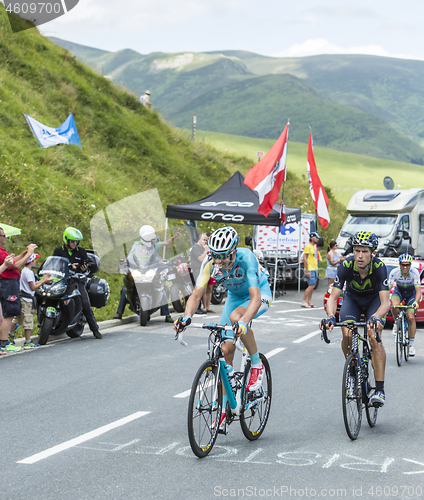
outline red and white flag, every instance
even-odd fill
[[[312,133],[310,133],[309,143],[308,147],[307,164],[308,179],[310,192],[315,205],[318,218],[322,228],[326,229],[330,220],[328,209],[329,202],[326,193],[318,175],[313,152],[313,148]]]
[[[289,122],[277,141],[269,151],[246,175],[244,182],[248,187],[257,192],[259,199],[259,207],[258,212],[267,217],[278,199],[281,186],[286,179],[286,167],[287,147]]]

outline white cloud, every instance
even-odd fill
[[[79,4],[66,15],[48,24],[50,29],[70,27],[80,32],[90,32],[108,31],[126,33],[139,33],[147,30],[178,26],[179,23],[185,23],[195,19],[205,19],[227,8],[236,9],[242,4],[242,0],[205,0],[201,2],[197,0],[181,0],[177,3],[173,0],[128,0],[124,3],[116,3],[116,0],[80,0]]]
[[[345,47],[334,44],[323,38],[317,38],[313,39],[308,39],[304,42],[295,44],[281,52],[273,55],[276,57],[301,57],[325,54],[356,54],[371,55],[407,59],[424,59],[424,57],[418,57],[411,54],[391,53],[379,45],[369,45]]]

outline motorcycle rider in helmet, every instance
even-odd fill
[[[181,234],[177,231],[174,236],[163,242],[160,242],[153,227],[149,225],[142,225],[139,231],[140,241],[136,241],[133,245],[127,257],[128,262],[131,267],[135,268],[139,267],[139,261],[144,262],[147,266],[155,261],[162,261],[162,260],[157,250],[162,246],[166,246],[172,243]],[[128,301],[126,297],[126,290],[124,286],[121,291],[120,300],[116,314],[112,319],[121,319]],[[165,322],[172,323],[173,321],[170,313],[168,304],[163,304],[160,309],[162,316],[165,316]]]
[[[83,238],[82,233],[77,229],[73,227],[67,227],[63,234],[63,245],[54,249],[53,256],[65,257],[69,260],[70,266],[73,271],[83,273],[87,270],[89,261],[86,250],[80,246],[80,242]],[[81,295],[83,312],[89,326],[95,338],[100,339],[102,338],[98,325],[95,319],[94,314],[91,308],[90,300],[86,289],[84,283],[78,283],[78,289]]]

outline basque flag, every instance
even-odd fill
[[[259,199],[259,205],[258,212],[267,217],[278,199],[281,186],[286,179],[286,167],[287,147],[289,124],[288,122],[286,127],[276,142],[266,155],[246,174],[244,182],[248,187],[257,192]]]
[[[328,209],[329,202],[326,193],[318,175],[313,152],[313,148],[312,133],[310,133],[308,148],[307,163],[308,180],[310,192],[315,205],[318,218],[322,228],[326,229],[330,220]]]

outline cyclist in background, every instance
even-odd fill
[[[409,327],[409,356],[415,356],[415,350],[414,343],[416,331],[415,312],[422,295],[421,292],[420,278],[418,270],[411,266],[413,260],[411,255],[405,253],[399,257],[399,268],[392,270],[389,276],[389,285],[390,290],[395,282],[396,284],[391,297],[392,312],[394,319],[393,334],[397,335],[397,329],[396,320],[399,315],[399,310],[397,307],[404,299],[405,305],[410,306],[407,310],[407,319]]]
[[[327,313],[326,328],[331,331],[336,323],[335,316],[337,308],[337,302],[342,293],[345,282],[346,288],[340,313],[340,322],[360,321],[361,313],[364,312],[368,326],[368,331],[371,347],[373,351],[372,361],[376,383],[376,390],[370,401],[373,406],[382,406],[385,402],[384,382],[386,354],[382,342],[377,342],[374,330],[374,322],[378,323],[377,328],[380,338],[385,324],[385,317],[390,308],[389,292],[386,265],[379,259],[372,255],[378,245],[378,238],[374,233],[366,231],[359,231],[353,239],[353,255],[348,256],[339,267],[327,305]],[[351,331],[347,328],[342,328],[343,336],[341,346],[346,359],[351,347]]]
[[[191,324],[191,319],[198,307],[201,299],[212,276],[216,279],[217,283],[222,283],[229,291],[220,322],[221,325],[233,325],[238,322],[237,337],[242,336],[242,340],[250,356],[251,364],[251,372],[247,387],[248,391],[253,392],[261,387],[264,370],[258,351],[253,331],[249,325],[252,320],[260,316],[267,311],[271,304],[271,292],[266,273],[251,250],[246,248],[237,248],[239,241],[238,233],[231,227],[226,227],[217,230],[211,235],[208,241],[209,252],[203,260],[194,291],[187,302],[184,317],[174,323],[174,328],[177,332],[180,324],[183,328]],[[233,360],[236,347],[233,343],[231,337],[222,347],[228,371],[231,377]],[[225,423],[226,395],[223,400],[223,411],[220,421],[220,429]]]

